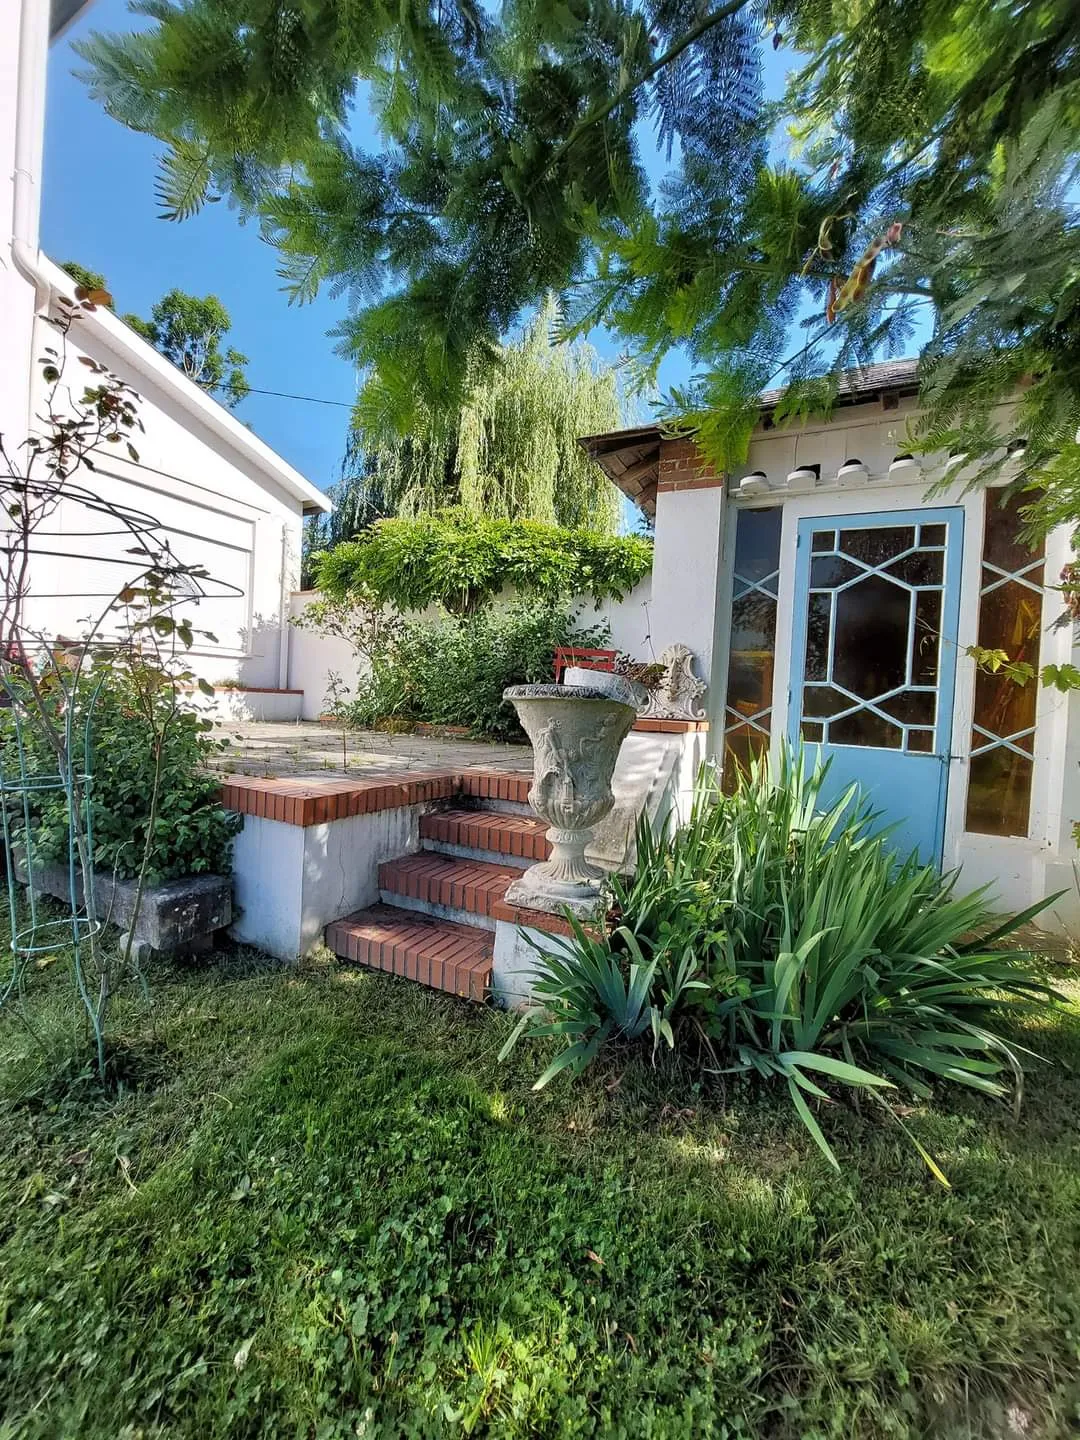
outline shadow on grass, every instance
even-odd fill
[[[285,973],[232,955],[221,969],[159,976],[154,1010],[120,1010],[120,1031],[132,1046],[152,1035],[167,1068],[155,1090],[130,1090],[103,1108],[68,1099],[6,1123],[0,1182],[8,1223],[1,1227],[3,1422],[22,1435],[276,1435],[509,1435],[1046,1436],[1076,1433],[1076,1334],[1080,1332],[1080,1027],[1073,1012],[1038,1035],[1051,1064],[1033,1069],[1020,1122],[1004,1107],[959,1096],[908,1119],[944,1165],[954,1189],[937,1187],[898,1130],[878,1114],[829,1106],[822,1120],[844,1168],[837,1177],[774,1092],[743,1083],[705,1094],[687,1069],[613,1051],[583,1080],[530,1091],[550,1052],[522,1046],[505,1067],[495,1062],[510,1020],[394,981],[322,965]],[[7,1095],[23,1042],[0,1027],[0,1092]]]

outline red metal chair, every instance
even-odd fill
[[[588,648],[558,647],[554,654],[555,683],[561,683],[566,668],[575,667],[607,672],[614,672],[618,652],[615,650]]]

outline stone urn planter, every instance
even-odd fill
[[[643,691],[621,677],[604,673],[594,684],[534,684],[509,687],[503,695],[515,708],[534,749],[534,774],[528,800],[538,815],[548,823],[552,857],[531,867],[507,890],[507,903],[556,912],[566,907],[584,918],[594,914],[603,872],[586,860],[585,852],[594,828],[614,807],[611,781],[620,746],[635,720]]]

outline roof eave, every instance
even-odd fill
[[[661,425],[652,424],[581,437],[578,442],[624,495],[651,517],[655,515],[659,462],[659,447],[663,434]],[[906,360],[868,367],[865,371],[855,372],[843,383],[834,403],[834,408],[847,408],[907,390],[917,394],[916,361]],[[631,451],[636,452],[652,445],[656,446],[656,471],[633,493],[618,483],[625,468],[621,457]],[[774,411],[784,393],[782,389],[763,393],[759,413],[763,419]]]
[[[332,501],[233,415],[167,360],[110,310],[101,307],[85,315],[82,323],[99,331],[104,342],[138,373],[173,396],[182,409],[227,444],[255,469],[270,478],[291,498],[300,502],[304,514],[330,513],[333,508]],[[39,253],[39,270],[54,295],[73,292],[74,283],[69,275],[43,254]]]
[[[84,10],[88,9],[94,0],[51,0],[50,9],[49,40],[54,43],[76,22]]]

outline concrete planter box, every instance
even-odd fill
[[[172,955],[191,953],[210,948],[215,932],[232,924],[232,877],[216,875],[182,877],[144,888],[134,933],[135,954],[142,961],[153,954]],[[95,899],[99,918],[120,927],[124,945],[136,904],[137,879],[115,880],[108,872],[95,872]],[[34,868],[35,891],[66,901],[69,897],[69,875],[66,865],[48,864]],[[29,883],[24,853],[16,852],[15,874],[23,884]]]

